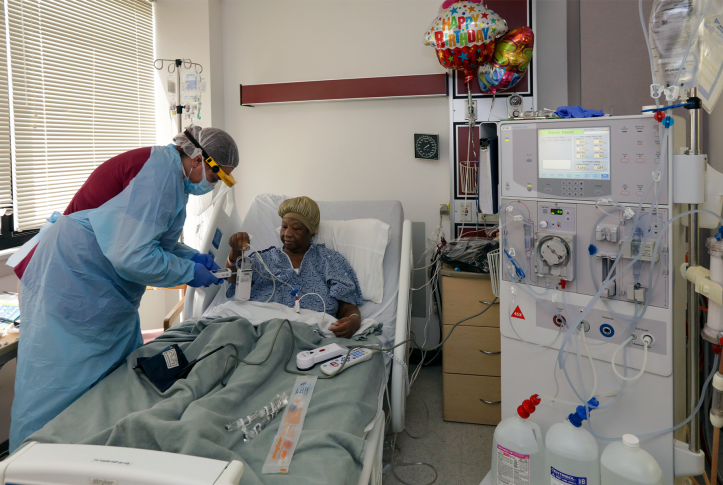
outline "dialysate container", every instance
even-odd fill
[[[576,412],[569,415],[565,422],[554,424],[548,431],[545,438],[545,465],[544,472],[547,476],[544,483],[554,485],[600,485],[600,472],[599,449],[596,441],[589,431],[581,427],[582,423],[587,417],[586,406],[578,406]],[[593,398],[587,403],[593,408],[599,405],[597,399]]]
[[[519,406],[517,410],[517,416],[503,419],[496,428],[493,437],[493,444],[491,470],[490,476],[493,485],[534,485],[543,484],[544,446],[540,426],[528,419],[540,402],[539,395],[533,395]]]
[[[640,448],[640,441],[635,435],[627,434],[622,436],[622,441],[616,441],[608,444],[601,456],[601,485],[665,485],[661,468],[655,459],[647,452]]]

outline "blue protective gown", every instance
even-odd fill
[[[174,145],[153,148],[148,161],[124,191],[100,207],[60,217],[45,232],[21,281],[21,325],[10,437],[10,451],[14,450],[30,435],[44,426],[97,382],[123,362],[130,353],[142,344],[138,307],[147,286],[173,286],[189,282],[194,276],[194,263],[188,259],[198,252],[178,242],[185,220],[188,197],[183,188],[181,159]]]

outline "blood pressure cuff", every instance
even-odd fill
[[[186,376],[187,374],[189,362],[178,345],[173,344],[152,357],[138,357],[135,369],[140,368],[159,391],[164,392],[170,388],[177,380]],[[181,371],[187,371],[182,373]]]

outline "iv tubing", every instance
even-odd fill
[[[648,350],[648,344],[644,341],[643,358],[643,363],[639,372],[639,373],[632,377],[625,377],[619,374],[616,368],[615,361],[620,350],[624,348],[629,342],[633,340],[633,336],[630,336],[617,348],[613,354],[611,361],[612,368],[615,375],[619,378],[626,381],[634,381],[639,379],[644,373],[647,366]]]
[[[640,439],[654,437],[674,431],[687,424],[700,410],[705,400],[708,387],[716,372],[719,364],[720,355],[716,355],[712,370],[702,387],[701,396],[699,401],[696,407],[686,419],[680,423],[670,428],[643,434],[635,434]],[[620,441],[622,437],[615,438],[603,437],[597,435],[593,429],[591,420],[588,412],[588,428],[596,439],[604,441]]]

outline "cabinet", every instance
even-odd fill
[[[443,347],[443,380],[444,420],[495,425],[501,420],[500,391],[500,335],[499,324],[500,312],[499,305],[495,304],[483,314],[459,324]],[[446,265],[441,271],[442,308],[444,335],[446,336],[457,322],[484,310],[494,298],[489,275],[456,271]]]

